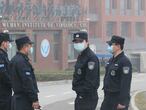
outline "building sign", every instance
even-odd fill
[[[40,48],[42,56],[45,57],[47,57],[49,55],[50,51],[50,44],[48,40],[47,39],[43,39],[45,40],[42,40]]]
[[[85,16],[87,13],[87,9],[81,9],[81,6],[82,2],[80,2],[85,0],[76,0],[65,2],[64,2],[60,0],[0,0],[0,15],[1,15],[8,18],[8,19],[17,20],[39,20],[37,19],[46,20],[53,20],[53,22],[55,17],[69,18],[73,18],[70,20],[77,19],[81,16]]]
[[[14,22],[6,21],[8,22],[3,22],[0,24],[1,28],[11,29],[15,28],[22,29],[27,29],[25,28],[29,29],[27,28],[34,29],[54,29],[58,28],[56,29],[61,28],[59,29],[68,28],[66,29],[71,28],[85,28],[89,25],[88,24],[87,22]]]
[[[56,29],[61,28],[59,29],[68,28],[76,28],[80,29],[88,27],[87,20],[86,21],[88,7],[87,2],[86,4],[85,0],[65,0],[67,1],[61,0],[0,0],[0,28],[9,29],[34,29]],[[84,22],[79,22],[82,21]]]

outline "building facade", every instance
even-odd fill
[[[136,51],[146,51],[146,1],[144,0],[22,0],[0,0],[0,27],[1,31],[7,29],[11,35],[12,39],[15,39],[27,35],[35,42],[33,54],[31,56],[33,64],[37,71],[41,71],[43,72],[64,70],[72,68],[77,58],[77,54],[74,50],[72,42],[72,33],[82,29],[88,30],[90,43],[94,48],[97,53],[103,54],[107,54],[106,49],[106,40],[109,40],[111,36],[115,34],[120,35],[126,38],[126,43],[125,50],[129,53]],[[10,58],[15,54],[17,50],[15,45],[13,42],[13,47],[9,51]]]

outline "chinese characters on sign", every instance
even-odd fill
[[[80,0],[76,1],[78,2],[70,3],[65,3],[67,2],[55,4],[54,1],[56,0],[24,0],[26,1],[18,0],[0,0],[0,15],[7,17],[10,19],[19,20],[36,20],[40,19],[47,20],[54,20],[51,18],[57,17],[68,18],[77,19],[81,16],[84,16],[87,11],[86,9],[82,10],[79,2]]]

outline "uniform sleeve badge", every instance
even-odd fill
[[[93,70],[95,67],[95,62],[88,62],[88,66],[89,70]]]
[[[26,72],[26,75],[30,75],[31,73],[30,72]]]
[[[0,68],[3,68],[4,66],[4,64],[0,64]]]
[[[77,72],[78,75],[81,75],[82,73],[81,69],[78,69]]]
[[[123,72],[124,74],[128,74],[130,70],[130,68],[128,67],[123,67]]]
[[[78,35],[77,33],[76,38],[79,38],[79,34]]]
[[[116,73],[113,69],[111,72],[111,76],[115,76],[116,74]]]

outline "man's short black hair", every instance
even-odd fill
[[[124,48],[124,44],[115,43],[115,45],[120,45],[121,50],[125,49]]]

